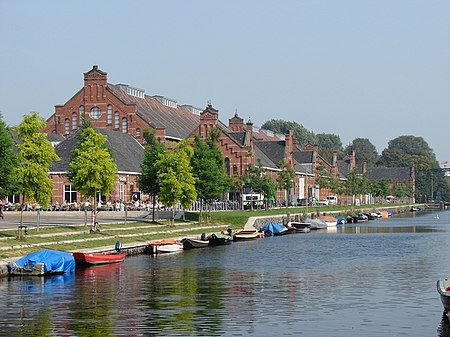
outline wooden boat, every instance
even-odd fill
[[[113,253],[94,253],[74,252],[73,254],[75,261],[77,265],[96,265],[103,264],[116,263],[124,261],[126,253],[121,253],[117,252]]]
[[[306,233],[310,232],[311,228],[311,223],[303,222],[296,222],[292,221],[288,223],[288,225],[295,228],[297,233]]]
[[[230,228],[227,233],[227,234],[221,232],[219,233],[213,233],[210,235],[208,237],[209,242],[210,246],[215,246],[231,244],[231,243],[233,239],[232,233]]]
[[[317,219],[324,221],[326,223],[327,227],[336,227],[337,225],[337,219],[335,217],[329,216],[321,216]]]
[[[438,280],[436,285],[438,293],[440,294],[440,298],[446,313],[450,313],[450,279],[445,278],[447,279],[439,280]]]
[[[176,240],[172,238],[166,238],[168,239],[156,240],[152,241],[149,243],[150,249],[151,254],[157,255],[155,254],[172,253],[179,252],[183,250],[183,243],[180,241]]]
[[[201,239],[185,238],[181,241],[183,245],[183,249],[186,250],[197,248],[204,248],[209,246],[210,245],[210,241],[205,238]]]
[[[264,233],[259,232],[255,229],[251,229],[247,230],[241,230],[237,232],[233,235],[233,240],[236,241],[244,241],[253,240],[264,236]]]
[[[23,275],[38,276],[69,273],[75,271],[75,260],[71,253],[49,249],[45,249],[40,251],[34,252],[26,255],[15,262],[8,263],[7,267],[10,275]]]

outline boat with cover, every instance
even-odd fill
[[[215,246],[231,244],[231,243],[233,239],[231,229],[229,229],[226,234],[222,232],[213,233],[207,237],[209,241],[210,246]]]
[[[71,273],[75,271],[75,261],[73,256],[71,253],[62,251],[47,249],[46,249],[28,254],[16,261],[7,264],[8,271],[10,275],[22,275],[41,276],[45,275]]]
[[[440,294],[440,298],[444,308],[445,312],[450,314],[450,280],[446,278],[445,279],[439,280],[438,280],[436,285],[438,293]]]
[[[320,219],[316,219],[309,218],[305,219],[305,222],[310,223],[310,229],[312,230],[325,229],[327,228],[327,224],[323,221]]]
[[[266,236],[278,236],[296,232],[296,230],[290,230],[285,226],[281,224],[275,222],[269,221],[264,226],[260,228],[260,231]]]

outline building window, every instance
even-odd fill
[[[78,121],[77,114],[78,113],[74,112],[72,114],[72,130],[76,130],[78,125]]]
[[[119,129],[120,125],[118,124],[120,123],[119,120],[119,113],[117,110],[114,114],[114,127],[115,129]]]
[[[77,201],[77,192],[74,190],[73,190],[71,185],[64,185],[64,200],[69,203],[72,203]]]
[[[65,135],[69,135],[70,133],[70,121],[67,117],[67,119],[65,119]]]
[[[140,128],[137,128],[136,131],[136,138],[140,139],[141,133],[141,132]]]
[[[238,168],[236,164],[234,164],[233,167],[233,175],[237,175],[238,171]]]
[[[112,125],[112,105],[108,105],[107,110],[107,125]]]
[[[98,107],[94,107],[91,109],[90,116],[91,118],[95,120],[98,120],[101,116],[102,113],[101,112],[99,108]]]
[[[124,196],[124,186],[125,185],[121,184],[119,186],[119,200],[123,201],[124,199],[125,201]]]
[[[122,133],[126,133],[128,132],[127,127],[127,121],[126,117],[123,117],[122,120]]]
[[[85,116],[84,115],[85,112],[84,105],[80,105],[79,110],[80,119],[80,123],[84,121]]]
[[[230,175],[230,160],[229,158],[225,158],[224,161],[225,166],[226,170],[226,174],[229,175]]]

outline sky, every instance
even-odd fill
[[[83,0],[71,1],[49,0],[0,0],[0,112],[8,125],[18,125],[25,114],[36,110],[46,119],[54,113],[54,106],[68,101],[83,85],[83,74],[96,65],[108,74],[108,82],[114,84],[122,83],[144,89],[147,95],[161,95],[204,109],[209,101],[219,112],[219,118],[226,124],[235,113],[259,126],[272,119],[295,121],[314,133],[329,133],[339,135],[344,147],[357,138],[368,138],[380,154],[391,140],[403,135],[422,137],[433,150],[438,161],[450,161],[450,0],[229,0],[225,1],[197,0],[129,0]]]

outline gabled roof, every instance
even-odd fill
[[[186,139],[194,130],[198,128],[200,121],[200,116],[194,114],[185,107],[181,106],[177,106],[176,108],[167,106],[163,104],[154,97],[145,95],[144,98],[137,97],[129,95],[117,85],[109,84],[108,82],[108,90],[122,102],[129,105],[136,105],[137,109],[137,114],[154,128],[165,128],[166,136],[178,139]]]
[[[278,165],[274,162],[261,150],[259,146],[256,145],[259,143],[256,143],[254,147],[256,163],[258,163],[258,161],[260,161],[262,166],[268,168],[274,169],[278,169]]]
[[[284,160],[285,148],[285,141],[260,141],[254,143],[255,153],[257,148],[261,153],[259,154],[263,154],[278,168],[278,163]]]
[[[138,173],[142,170],[140,168],[145,150],[143,146],[138,143],[130,134],[104,129],[96,129],[100,133],[107,136],[107,145],[112,151],[112,155],[115,160],[119,172],[131,172]],[[60,157],[59,161],[53,163],[50,168],[50,173],[55,172],[68,172],[73,150],[77,147],[79,130],[78,130],[66,139],[55,147],[56,154]]]
[[[312,151],[295,151],[292,156],[294,160],[301,164],[312,164],[313,162],[313,158],[314,152]]]
[[[367,171],[369,180],[372,181],[386,180],[393,181],[412,181],[412,167],[376,167],[370,169]]]

